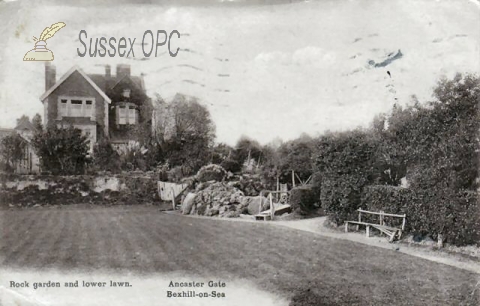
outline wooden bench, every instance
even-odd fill
[[[378,212],[374,212],[358,209],[359,215],[358,221],[345,221],[345,232],[348,232],[348,228],[349,224],[356,224],[356,229],[358,232],[360,224],[366,226],[366,236],[370,238],[370,229],[374,228],[380,231],[380,232],[389,236],[389,241],[392,242],[397,238],[400,239],[405,226],[406,219],[406,215],[390,214],[382,211]],[[389,217],[402,218],[402,227],[394,227],[385,225],[384,218],[385,216]],[[364,222],[362,220],[362,213],[366,214],[375,215],[379,215],[379,224],[374,223]]]

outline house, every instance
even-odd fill
[[[48,62],[45,66],[45,91],[40,98],[44,106],[44,127],[54,125],[61,127],[72,126],[81,130],[84,135],[88,136],[90,143],[90,152],[92,152],[94,144],[103,137],[108,137],[113,145],[118,149],[126,148],[133,142],[138,141],[138,134],[134,133],[136,127],[142,124],[151,125],[151,101],[147,95],[142,76],[132,76],[130,65],[122,64],[117,65],[115,77],[112,75],[110,65],[105,65],[105,74],[86,74],[79,67],[74,66],[57,81],[55,67]]]
[[[31,122],[27,121],[20,121],[14,129],[10,129],[0,128],[0,140],[9,135],[16,133],[21,137],[24,142],[24,147],[21,159],[18,160],[15,165],[15,173],[22,174],[27,174],[40,173],[40,162],[39,158],[35,152],[31,141],[35,132],[35,128]]]

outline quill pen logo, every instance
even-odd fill
[[[54,36],[54,34],[62,28],[67,25],[63,22],[59,22],[45,28],[42,32],[39,38],[33,37],[34,41],[36,42],[34,48],[26,53],[22,61],[54,61],[54,56],[53,52],[46,47],[47,45],[46,40]]]

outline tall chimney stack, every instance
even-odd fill
[[[128,64],[118,64],[116,68],[116,76],[119,80],[122,77],[126,76],[130,76],[130,70],[131,72],[130,65]]]
[[[56,67],[49,62],[45,62],[45,89],[46,91],[50,89],[56,82]]]

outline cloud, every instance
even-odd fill
[[[279,64],[284,65],[288,65],[292,63],[292,58],[290,57],[292,56],[287,53],[278,51],[274,51],[274,52],[265,53],[261,53],[256,56],[255,61],[256,62],[266,64],[272,64],[277,65]]]
[[[333,65],[336,61],[336,56],[334,52],[328,51],[318,47],[309,46],[304,48],[298,49],[292,52],[284,52],[276,51],[264,53],[259,53],[255,58],[255,62],[270,65],[268,64],[277,65],[293,65],[303,67],[325,68]]]
[[[317,47],[310,46],[305,48],[299,49],[294,52],[292,56],[292,62],[297,65],[302,66],[312,66],[317,68],[321,68],[330,66],[335,64],[336,58],[335,53],[327,51],[321,48]]]

